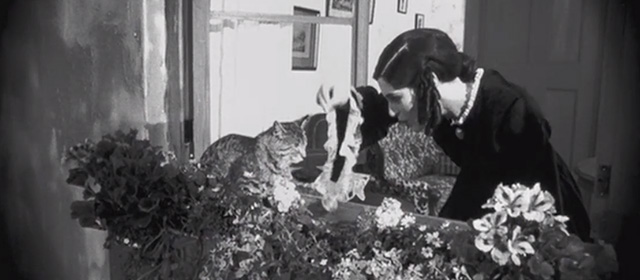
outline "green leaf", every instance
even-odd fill
[[[174,165],[168,164],[163,167],[164,171],[166,174],[167,178],[172,178],[176,177],[179,173],[179,171]]]
[[[152,218],[151,215],[145,215],[145,216],[136,220],[135,225],[140,228],[144,228],[148,227],[151,222]]]
[[[143,212],[148,213],[152,211],[158,206],[159,202],[157,199],[147,198],[143,198],[143,199],[139,201],[139,209]]]
[[[106,158],[112,153],[116,146],[113,142],[105,140],[101,140],[103,141],[98,142],[96,146],[96,150],[95,152],[98,157]]]
[[[274,252],[273,247],[271,243],[272,242],[265,242],[263,248],[263,252],[266,257],[270,258],[272,257]]]
[[[287,273],[282,273],[284,274],[280,275],[279,279],[282,280],[290,280],[291,278],[291,273],[289,272],[285,272]]]
[[[86,182],[89,177],[88,173],[82,168],[74,168],[69,170],[69,175],[66,181],[66,183],[73,185],[78,186],[84,187]]]
[[[253,256],[247,252],[243,251],[238,251],[233,255],[233,259],[234,263],[238,263],[244,260],[252,258]]]
[[[479,273],[475,274],[472,278],[474,280],[484,280],[485,278],[485,274],[483,273]]]
[[[544,279],[550,279],[554,274],[554,270],[551,264],[544,260],[540,255],[537,254],[535,255],[529,259],[528,264],[530,271],[533,275],[541,276]]]
[[[194,177],[193,182],[198,186],[205,185],[207,181],[207,178],[205,173],[201,172],[196,172],[194,175]]]
[[[113,170],[116,171],[122,167],[126,166],[125,165],[123,158],[124,158],[122,154],[122,149],[119,147],[115,149],[111,157],[110,156],[110,161],[112,165]]]
[[[559,270],[561,274],[561,279],[565,280],[582,279],[593,277],[593,258],[589,256],[581,260],[577,260],[569,258],[564,258],[560,259],[559,266]]]
[[[193,244],[197,242],[197,239],[193,238],[185,237],[181,237],[174,241],[174,242],[172,246],[175,249],[181,249]]]
[[[619,268],[618,265],[617,256],[614,247],[609,244],[600,243],[602,244],[595,244],[587,248],[587,252],[594,256],[595,262],[595,270],[597,274],[605,274],[610,273],[617,272]]]
[[[71,204],[71,215],[72,219],[78,219],[84,217],[91,217],[95,220],[95,201],[91,200],[89,201],[73,201]]]

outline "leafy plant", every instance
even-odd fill
[[[195,165],[179,166],[171,154],[151,145],[149,141],[137,139],[137,130],[132,130],[127,133],[119,131],[112,135],[106,135],[96,143],[89,140],[70,148],[65,155],[65,161],[72,164],[66,183],[84,188],[83,201],[76,201],[71,205],[73,218],[77,218],[82,226],[102,229],[108,231],[108,236],[104,247],[111,248],[114,243],[132,248],[134,253],[129,268],[135,270],[146,266],[169,277],[177,269],[176,265],[168,264],[169,260],[177,262],[184,253],[182,249],[196,241],[203,241],[213,234],[225,231],[225,225],[230,223],[229,217],[224,214],[225,209],[212,202],[221,197],[220,193],[215,193],[214,183],[209,180],[204,172]],[[202,258],[206,260],[206,252],[202,251]]]
[[[615,255],[610,245],[585,243],[565,230],[566,217],[555,215],[553,198],[536,185],[531,188],[522,185],[498,186],[495,195],[484,207],[495,210],[480,219],[469,222],[470,227],[465,229],[444,224],[440,227],[416,224],[413,214],[401,212],[399,202],[387,197],[378,209],[363,213],[355,223],[333,222],[314,217],[291,182],[267,187],[267,193],[259,197],[234,190],[208,177],[197,164],[179,164],[171,154],[151,145],[148,141],[137,139],[137,131],[104,136],[97,144],[88,140],[69,149],[65,160],[73,163],[67,182],[84,188],[84,199],[72,203],[72,216],[84,226],[108,231],[107,248],[117,244],[128,247],[133,258],[127,262],[128,279],[455,279],[602,279],[617,268]]]

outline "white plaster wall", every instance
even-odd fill
[[[305,114],[320,112],[320,108],[315,104],[315,94],[322,83],[351,83],[351,26],[321,25],[319,38],[318,65],[316,70],[291,70],[292,24],[267,24],[247,21],[213,20],[215,26],[210,34],[210,86],[212,106],[211,111],[211,137],[212,141],[231,133],[254,135],[267,128],[276,120],[286,121],[295,119]],[[322,17],[326,15],[326,5],[324,1],[312,0],[236,0],[230,1],[212,0],[212,10],[235,11],[277,14],[293,14],[293,5],[320,11]]]

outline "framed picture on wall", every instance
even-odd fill
[[[355,8],[355,0],[327,0],[327,17],[337,17],[348,18],[353,17],[354,12]]]
[[[425,27],[424,26],[424,14],[416,13],[415,16],[415,27],[416,29]]]
[[[406,14],[408,9],[408,0],[398,0],[398,9],[397,9],[399,13]]]
[[[375,11],[375,6],[376,0],[369,0],[369,24],[372,24],[373,22]]]
[[[317,70],[317,64],[319,40],[319,25],[310,23],[294,23],[293,26],[292,49],[292,70]],[[320,16],[320,11],[298,7],[294,7],[294,15],[311,16]]]

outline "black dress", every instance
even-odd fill
[[[480,217],[489,211],[480,207],[492,196],[498,184],[506,184],[519,183],[530,186],[539,182],[543,190],[547,190],[555,197],[558,214],[569,216],[568,230],[584,240],[590,240],[590,222],[577,184],[568,167],[550,143],[551,129],[537,104],[524,89],[507,81],[496,71],[487,69],[482,76],[475,102],[467,117],[461,127],[463,137],[456,136],[455,128],[448,120],[444,120],[433,132],[433,138],[442,149],[461,169],[451,193],[440,213],[441,217],[459,220],[467,220]],[[367,121],[368,109],[380,110],[381,105],[369,106],[364,105],[365,124],[372,125]],[[373,134],[374,129],[367,127],[367,131],[362,131],[364,139],[371,135],[378,139],[380,132]],[[380,97],[372,98],[371,94],[366,94],[369,98],[376,99],[376,103],[385,102]],[[376,113],[388,115],[386,110]]]

